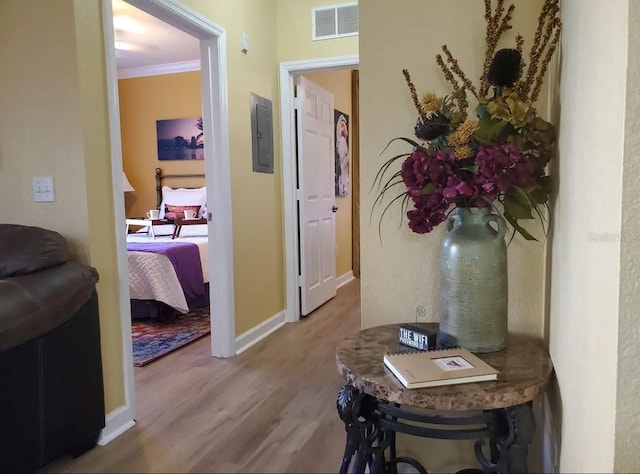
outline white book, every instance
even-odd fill
[[[424,352],[392,353],[384,354],[384,363],[406,388],[420,388],[496,380],[498,371],[469,351],[463,348],[451,348]]]

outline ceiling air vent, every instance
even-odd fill
[[[349,3],[332,6],[315,8],[312,11],[312,40],[319,40],[358,35],[358,3]]]

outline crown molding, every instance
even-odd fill
[[[161,64],[157,65],[128,68],[118,70],[118,79],[122,79],[140,77],[168,74],[196,71],[201,69],[200,59],[187,61]]]

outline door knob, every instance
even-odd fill
[[[333,207],[332,205],[332,212],[335,213],[337,212],[338,208],[337,206],[336,208],[335,204]]]

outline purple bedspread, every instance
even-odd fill
[[[207,306],[209,302],[207,289],[204,283],[199,250],[197,244],[182,242],[176,242],[166,243],[162,242],[148,243],[128,242],[126,250],[158,253],[166,256],[172,264],[184,292],[186,301],[190,310]],[[163,316],[158,314],[158,309],[151,309],[150,304],[132,306],[132,315],[137,318]]]

